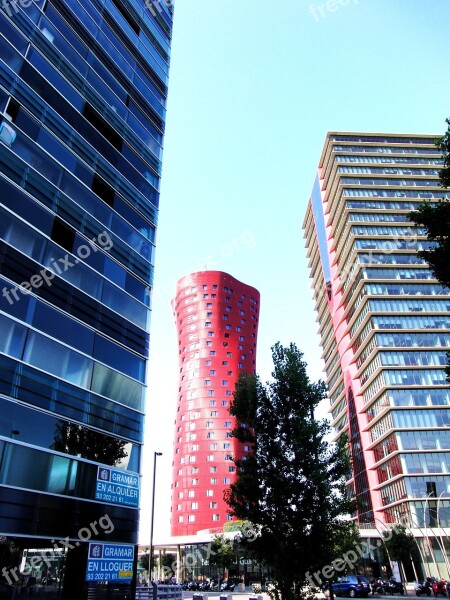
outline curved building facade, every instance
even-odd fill
[[[257,290],[220,271],[202,271],[185,276],[178,281],[175,297],[172,302],[177,329],[179,357],[179,385],[175,426],[172,495],[171,532],[173,536],[192,535],[201,530],[211,529],[219,531],[230,517],[227,513],[228,508],[223,499],[223,492],[236,478],[234,459],[243,457],[251,449],[230,436],[235,422],[228,412],[239,373],[255,373],[260,294]]]

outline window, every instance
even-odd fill
[[[228,361],[222,361],[222,366],[227,366],[228,365]]]
[[[213,396],[215,395],[215,391],[213,390],[208,390],[208,396]]]
[[[198,510],[198,502],[192,502],[191,505],[191,509],[194,510]]]
[[[249,446],[248,445],[244,445],[244,451],[248,452],[249,450]]]
[[[232,461],[233,459],[232,455],[228,454],[225,457],[225,461]]]
[[[228,401],[226,400],[222,400],[221,403],[222,406],[226,406],[228,405]]]
[[[216,406],[216,401],[214,400],[210,400],[209,405],[212,406]]]
[[[206,347],[210,347],[212,344],[212,342],[210,341],[206,341]]]
[[[219,521],[220,519],[220,518],[219,514],[213,514],[212,516],[212,520],[215,521]]]
[[[228,472],[235,472],[235,467],[233,466],[229,466],[228,470],[230,471]]]
[[[228,384],[228,380],[222,380],[222,386],[227,386]]]
[[[210,473],[214,473],[217,472],[217,467],[215,466],[211,466],[210,469]]]
[[[209,375],[215,375],[216,373],[216,371],[212,369],[211,369],[209,373]]]
[[[206,308],[212,308],[212,303],[208,302],[206,305]]]
[[[223,483],[226,484],[230,484],[230,480],[231,481],[229,477],[225,477],[223,480]]]
[[[227,427],[231,427],[231,421],[225,421],[224,426]]]
[[[213,417],[217,417],[218,415],[218,411],[211,411],[210,416]]]
[[[210,386],[211,384],[211,380],[207,379],[204,380],[204,385],[206,386]]]
[[[226,356],[227,354],[227,357],[232,357],[232,352],[227,352]]]
[[[188,522],[195,522],[195,515],[188,515]]]
[[[231,444],[226,442],[227,443],[223,443],[223,449],[227,450],[228,449],[230,448]]]
[[[206,321],[204,326],[207,327],[211,327],[211,321]]]
[[[226,390],[225,393],[226,396],[231,396],[231,392],[230,390]]]
[[[214,495],[214,491],[210,489],[211,490],[206,490],[206,496],[210,497]]]
[[[209,504],[209,508],[213,509],[216,508],[217,508],[217,502],[210,502]]]
[[[243,363],[238,363],[238,368],[241,369],[243,368]]]
[[[208,333],[208,337],[214,337],[214,333],[213,331],[209,331]]]
[[[215,433],[213,432],[208,432],[207,435],[207,439],[213,439],[215,435]]]
[[[218,479],[216,478],[211,478],[210,481],[211,484],[216,484],[218,483]]]
[[[184,521],[184,516],[179,516],[178,518],[178,522],[181,523],[185,522]]]
[[[195,497],[195,491],[193,490],[189,490],[188,493],[188,497],[191,498]]]
[[[205,362],[205,366],[210,366],[212,361],[210,360],[206,360]]]
[[[209,462],[213,462],[214,458],[214,455],[207,455],[206,460]]]
[[[194,478],[193,480],[192,478],[192,485],[197,485],[199,484],[199,480],[198,478]]]
[[[211,350],[210,353],[209,351],[210,356],[214,356],[216,355],[216,351]]]
[[[207,421],[206,424],[206,428],[212,428],[213,426],[213,421]]]

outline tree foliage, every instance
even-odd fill
[[[349,528],[349,523],[346,517],[353,507],[346,495],[345,482],[349,467],[344,438],[337,444],[329,444],[325,438],[329,431],[328,422],[314,419],[314,411],[327,392],[324,382],[312,383],[308,377],[302,352],[293,344],[283,348],[278,342],[272,349],[274,368],[273,381],[264,385],[256,375],[242,375],[237,384],[230,412],[237,420],[232,435],[240,441],[252,445],[252,452],[243,460],[236,460],[237,480],[225,493],[225,500],[229,504],[231,513],[238,518],[251,521],[258,533],[248,545],[256,558],[268,564],[278,584],[278,594],[286,600],[292,597],[294,585],[303,586],[306,572],[320,569],[332,560],[335,546]]]
[[[450,119],[446,119],[447,127],[447,131],[442,137],[437,140],[436,144],[441,151],[444,165],[439,174],[440,178],[441,184],[444,188],[450,188]]]
[[[209,563],[214,566],[216,566],[221,569],[228,569],[233,564],[235,557],[235,551],[233,541],[220,534],[221,535],[215,535],[211,543],[211,553],[209,559]]]
[[[421,565],[421,559],[416,540],[413,535],[407,532],[405,527],[401,525],[398,525],[388,532],[383,532],[384,544],[389,555],[390,560],[400,562],[405,566],[412,562],[417,565]]]
[[[64,421],[58,421],[55,427],[54,441],[51,447],[51,449],[98,462],[115,466],[128,455],[125,449],[126,442],[116,438],[95,431],[81,425]]]

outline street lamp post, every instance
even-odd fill
[[[156,460],[158,456],[162,456],[162,452],[158,452],[154,451],[153,476],[152,499],[151,521],[150,530],[150,546],[149,569],[149,579],[151,579],[153,571],[154,564],[153,551],[153,536],[154,520],[155,498],[155,493],[156,471]]]

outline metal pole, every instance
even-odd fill
[[[155,498],[156,469],[156,461],[157,457],[162,455],[162,453],[154,451],[153,476],[152,499],[151,521],[150,532],[150,545],[149,568],[149,579],[152,580],[153,568],[154,568],[153,547],[153,538],[154,520]]]
[[[437,563],[432,545],[432,543],[430,543],[430,539],[428,535],[427,534],[426,511],[429,499],[434,493],[435,492],[430,492],[426,497],[424,505],[423,515],[425,534],[427,538],[428,548],[429,546],[431,556],[438,575],[439,579],[441,579],[439,568]]]
[[[442,531],[443,529],[440,523],[440,502],[442,498],[442,494],[447,493],[444,489],[440,494],[437,503],[437,521],[438,527],[440,531],[439,535],[441,543],[441,547],[443,554],[444,559],[447,569],[447,574],[450,575],[450,565],[447,553],[442,535]]]

